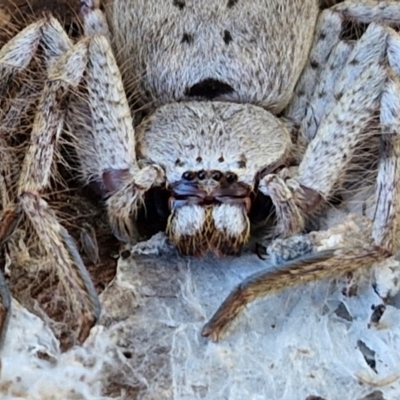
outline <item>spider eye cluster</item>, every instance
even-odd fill
[[[232,172],[223,173],[217,170],[209,171],[201,170],[196,172],[194,171],[185,171],[182,175],[182,179],[186,181],[192,181],[196,179],[201,181],[207,178],[210,178],[215,181],[220,181],[224,179],[227,183],[232,183],[236,182],[238,178],[236,174]]]

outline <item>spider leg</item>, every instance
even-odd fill
[[[399,117],[400,113],[400,37],[393,31],[388,40],[388,49],[387,49],[389,69],[387,82],[381,98],[381,106],[380,121],[382,133],[380,137],[381,144],[378,171],[376,194],[376,206],[373,224],[372,237],[375,243],[382,248],[386,249],[389,253],[394,254],[398,251],[397,237],[399,228],[400,206],[400,125]]]
[[[67,116],[67,121],[79,160],[82,178],[85,183],[95,183],[107,198],[108,215],[113,232],[120,240],[130,242],[135,238],[135,227],[132,219],[138,207],[141,203],[144,193],[156,183],[163,180],[163,171],[157,165],[151,165],[139,168],[136,158],[135,148],[136,144],[134,128],[130,110],[124,90],[120,73],[108,41],[104,34],[105,29],[102,14],[89,8],[84,11],[85,25],[88,29],[87,34],[93,35],[88,46],[88,55],[89,61],[86,73],[87,99],[78,99],[71,103]]]
[[[10,79],[18,72],[26,68],[34,55],[35,54],[41,38],[44,21],[42,20],[30,25],[24,29],[0,49],[0,96],[3,96],[4,92],[7,88]]]
[[[299,175],[297,179],[285,181],[280,177],[275,175],[265,177],[260,188],[271,195],[278,211],[288,220],[297,215],[299,209],[306,215],[317,197],[325,198],[330,194],[335,184],[339,182],[349,159],[354,156],[357,147],[367,136],[374,113],[379,109],[381,153],[378,169],[376,197],[376,209],[372,229],[370,242],[355,243],[351,235],[343,248],[336,248],[302,257],[281,265],[277,269],[253,275],[236,288],[227,298],[203,329],[202,335],[217,341],[230,323],[243,309],[249,303],[257,298],[287,287],[339,275],[380,262],[394,255],[397,250],[396,239],[398,231],[400,170],[399,166],[400,146],[400,57],[400,39],[397,33],[390,28],[371,24],[364,35],[370,35],[370,40],[359,41],[350,55],[344,71],[334,87],[344,89],[339,91],[338,103],[321,123],[315,136],[307,150],[299,169]],[[290,233],[296,233],[289,223],[283,223],[284,228]],[[367,50],[370,43],[374,43],[379,48]],[[393,10],[392,15],[399,15],[400,9],[397,3],[396,14]],[[298,230],[302,227],[302,219],[298,218]],[[385,2],[381,9],[394,5]]]
[[[22,217],[21,207],[15,206],[12,201],[12,166],[16,164],[12,152],[10,155],[6,140],[2,137],[2,133],[0,130],[0,158],[2,161],[0,164],[0,248],[0,260],[4,258],[3,249],[4,245],[11,236],[17,227]],[[11,295],[2,272],[4,266],[1,266],[0,271],[0,352],[3,346],[7,330],[10,313],[11,303]]]
[[[377,22],[387,25],[398,23],[400,16],[398,3],[394,1],[383,1],[351,2],[345,1],[325,10],[320,14],[316,30],[315,39],[309,57],[309,61],[295,89],[293,99],[285,114],[289,119],[300,122],[300,131],[310,142],[314,137],[320,123],[331,111],[334,97],[340,95],[341,89],[345,88],[343,79],[341,87],[335,87],[341,73],[346,64],[348,71],[353,71],[353,80],[357,75],[357,67],[355,63],[352,70],[348,68],[348,61],[350,53],[354,45],[354,41],[343,39],[345,21],[353,21],[357,23],[366,24]],[[365,55],[374,50],[379,51],[379,47],[374,46],[374,42],[369,42],[369,47],[363,49]],[[359,41],[365,41],[366,37]]]
[[[3,47],[0,62],[0,70],[10,78],[13,74],[26,67],[40,43],[44,51],[47,64],[47,78],[36,111],[30,139],[30,143],[23,162],[17,187],[16,200],[23,213],[27,218],[37,234],[41,247],[57,269],[59,280],[69,298],[71,308],[75,315],[79,315],[80,331],[77,339],[82,342],[87,336],[91,327],[100,315],[100,305],[96,292],[72,239],[58,221],[55,213],[40,196],[41,191],[50,186],[51,171],[59,137],[63,127],[66,105],[71,88],[77,87],[82,79],[87,64],[88,40],[84,39],[73,46],[59,23],[54,18],[48,18],[30,26]]]
[[[4,209],[0,213],[0,252],[3,246],[14,231],[20,222],[22,215],[21,208],[17,209]],[[3,345],[8,324],[10,307],[11,307],[11,296],[7,284],[0,269],[0,351]],[[0,178],[0,193],[5,188],[4,181],[2,183]]]
[[[282,220],[280,233],[287,235],[300,232],[304,226],[305,217],[313,211],[321,200],[327,198],[344,175],[345,170],[359,144],[365,140],[369,129],[373,135],[374,130],[370,129],[372,116],[378,107],[387,75],[387,69],[382,65],[390,28],[371,24],[351,53],[342,74],[336,83],[334,97],[338,100],[330,113],[320,124],[315,137],[308,146],[298,170],[298,178],[283,180],[274,176],[267,176],[260,182],[260,191],[270,196]],[[286,191],[285,197],[281,195]]]
[[[339,41],[337,45],[333,48],[325,65],[318,78],[316,86],[313,91],[304,110],[304,115],[301,120],[300,129],[301,134],[305,137],[307,143],[314,139],[319,126],[331,111],[335,103],[335,97],[339,94],[335,87],[354,47],[354,42],[349,42]],[[289,119],[297,116],[288,115]]]
[[[2,348],[4,343],[5,337],[7,331],[11,305],[11,296],[7,286],[7,284],[2,273],[0,271],[0,296],[1,300],[0,305],[0,352]]]
[[[298,201],[295,197],[292,188],[289,188],[286,183],[284,175],[286,171],[285,170],[280,174],[269,174],[260,181],[259,190],[264,194],[270,197],[275,207],[275,211],[277,216],[277,222],[276,233],[285,237],[301,232],[305,224],[305,213],[298,205]],[[311,199],[309,200],[304,199],[302,203],[303,205],[310,203]],[[315,196],[315,201],[319,201],[319,196]]]
[[[334,276],[353,271],[382,260],[387,256],[378,248],[367,249],[357,248],[352,249],[328,250],[313,254],[290,261],[274,270],[265,271],[252,275],[235,288],[229,295],[203,328],[202,332],[202,336],[209,337],[212,341],[217,342],[229,325],[245,308],[248,304],[256,299],[279,291],[291,286],[295,286],[315,281],[323,277]]]
[[[309,57],[309,61],[305,69],[296,86],[293,99],[290,105],[286,111],[286,116],[292,120],[297,121],[302,121],[306,114],[308,106],[313,96],[315,89],[315,82],[319,82],[325,66],[329,59],[333,62],[330,56],[340,39],[340,35],[342,31],[342,19],[339,13],[334,13],[329,9],[322,12],[319,17],[317,25],[315,39]],[[308,133],[304,130],[304,134]]]

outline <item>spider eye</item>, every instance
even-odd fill
[[[222,173],[219,171],[213,171],[212,176],[211,176],[213,180],[218,181],[220,181],[222,177]]]
[[[187,171],[182,174],[182,179],[186,180],[187,181],[191,181],[195,178],[195,174],[191,171]]]
[[[234,183],[238,179],[237,175],[231,172],[228,172],[226,175],[226,181],[229,183]]]
[[[200,180],[204,180],[206,178],[206,174],[204,170],[202,170],[198,172],[198,177]]]

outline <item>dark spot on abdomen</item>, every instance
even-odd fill
[[[233,87],[226,83],[212,78],[209,78],[204,80],[197,83],[189,88],[186,88],[185,95],[191,97],[201,97],[206,99],[211,100],[219,96],[232,93],[234,91]]]

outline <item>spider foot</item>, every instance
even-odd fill
[[[132,254],[143,255],[159,255],[171,251],[173,247],[168,243],[168,238],[164,232],[159,232],[151,237],[150,239],[145,241],[139,242],[131,248]]]
[[[109,32],[108,26],[104,15],[100,8],[100,0],[80,0],[81,5],[80,12],[84,20],[84,31],[87,36],[101,35],[108,36]]]
[[[8,321],[10,313],[11,301],[11,296],[9,291],[5,279],[0,271],[0,299],[1,297],[0,306],[0,350],[1,350],[4,340],[7,329]]]
[[[255,299],[254,294],[252,291],[245,287],[243,282],[232,291],[209,321],[204,326],[201,332],[201,335],[214,342],[218,342],[230,324],[246,306],[247,304]]]
[[[15,208],[13,207],[3,211],[0,217],[0,247],[8,240],[13,233],[17,227],[21,219],[22,215],[22,211],[20,207]]]
[[[374,288],[376,292],[385,302],[389,301],[395,297],[398,293],[400,289],[399,280],[400,282],[400,262],[395,257],[391,257],[381,262],[375,266],[374,271]]]
[[[100,1],[98,0],[82,0],[80,1],[81,7],[81,13],[84,17],[85,16],[90,12],[96,9],[99,9],[100,7]]]
[[[272,263],[276,265],[282,264],[284,262],[292,260],[310,253],[313,251],[313,245],[312,241],[308,235],[295,235],[288,238],[276,239],[267,247],[266,251],[269,256]]]
[[[94,316],[92,313],[86,312],[84,312],[80,315],[79,320],[79,324],[80,330],[79,330],[77,339],[79,343],[83,343],[88,337],[91,329],[95,324],[97,322],[98,316]]]
[[[100,257],[99,256],[99,249],[97,241],[96,233],[94,227],[89,224],[85,223],[81,229],[79,240],[80,247],[84,253],[89,259],[92,264],[95,265],[99,262]]]
[[[136,243],[138,235],[134,220],[138,208],[143,202],[145,192],[158,182],[164,180],[164,172],[157,166],[151,165],[139,170],[132,172],[125,170],[110,170],[103,173],[103,182],[107,192],[111,194],[107,201],[108,213],[111,228],[115,236],[121,241],[131,243]]]

